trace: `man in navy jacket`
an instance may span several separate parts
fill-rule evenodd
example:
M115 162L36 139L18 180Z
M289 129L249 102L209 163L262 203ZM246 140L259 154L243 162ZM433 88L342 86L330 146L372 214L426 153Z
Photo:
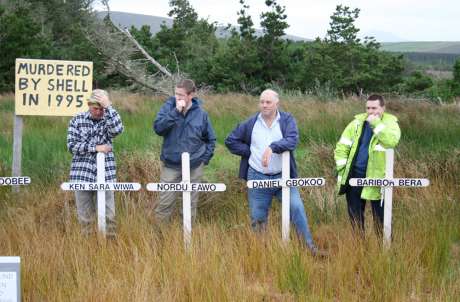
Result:
M163 142L160 158L162 162L160 180L160 182L177 183L182 181L181 164L181 154L187 151L190 155L190 177L192 183L201 182L201 178L203 174L203 165L207 165L212 157L215 147L216 137L207 113L200 106L201 101L194 96L195 89L195 85L192 80L186 79L176 85L175 92L175 96L168 99L161 108L157 115L153 125L155 133L163 137ZM164 222L169 220L174 209L177 192L160 192L160 200L155 210L155 214L158 221ZM198 200L198 192L192 192L191 196L192 212L192 217L196 217L196 207Z
M281 170L282 166L281 155L284 151L290 151L290 175L293 179L298 176L293 152L299 140L299 134L295 119L290 113L278 111L279 97L275 91L268 89L260 95L259 112L237 126L225 140L225 144L231 153L241 156L239 177L246 180L254 180L277 179L281 178ZM281 188L258 188L256 189L248 189L248 196L252 228L257 231L264 230L266 226L271 202L274 195L281 202ZM296 227L297 234L302 238L307 246L314 255L321 253L314 243L308 224L307 216L298 189L294 187L290 189L290 219Z

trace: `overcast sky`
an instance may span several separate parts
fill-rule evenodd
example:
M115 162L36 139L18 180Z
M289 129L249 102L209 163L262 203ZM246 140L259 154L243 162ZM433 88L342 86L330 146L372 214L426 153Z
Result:
M360 16L356 23L361 35L373 35L380 41L460 41L460 0L439 0L435 1L419 0L352 0L339 2L330 0L309 1L305 0L278 0L278 3L286 7L287 21L290 26L286 31L287 34L308 38L324 37L329 26L330 17L335 10L336 5L341 4L354 8L361 9ZM200 17L223 24L236 24L237 12L241 7L238 0L188 0L198 13ZM111 10L166 17L170 9L168 0L109 0ZM250 6L249 13L257 27L259 27L259 14L267 9L264 0L245 0Z

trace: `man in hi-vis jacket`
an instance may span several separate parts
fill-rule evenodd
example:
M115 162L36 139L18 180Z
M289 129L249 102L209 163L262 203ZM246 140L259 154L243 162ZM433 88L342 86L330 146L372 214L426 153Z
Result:
M353 187L348 184L349 178L385 178L385 171L386 149L393 148L398 144L401 134L397 119L395 116L385 112L385 105L384 98L380 95L374 95L368 97L366 104L366 113L359 114L355 116L354 120L349 123L343 132L336 146L334 153L338 175L338 180L337 182L339 194L346 194L347 206L350 219L353 229L358 232L361 237L364 237L364 212L367 199L371 201L375 232L380 236L382 235L384 210L380 187Z

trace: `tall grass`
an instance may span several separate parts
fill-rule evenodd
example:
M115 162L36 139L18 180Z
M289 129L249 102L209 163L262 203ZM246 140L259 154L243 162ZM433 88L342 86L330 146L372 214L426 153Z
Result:
M391 250L384 251L373 233L370 212L366 217L367 241L357 241L350 228L343 198L335 195L333 148L342 130L354 115L363 111L363 104L353 100L330 102L296 98L282 100L282 107L295 115L301 132L301 140L296 155L301 176L325 176L328 183L326 187L301 190L313 235L318 244L330 252L330 257L324 260L313 258L298 241L293 232L290 244L281 243L279 202L273 204L267 234L256 235L250 230L245 185L237 179L238 157L229 154L223 145L223 140L236 124L257 111L257 98L242 95L212 95L204 97L204 105L210 114L218 139L215 156L205 171L207 181L227 183L227 193L202 193L190 251L184 250L180 214L178 210L171 225L159 227L152 216L157 194L145 191L116 193L118 230L117 241L106 241L96 236L83 237L76 222L73 195L59 190L59 183L66 180L71 158L65 147L66 129L69 118L25 117L23 148L23 174L33 177L33 184L15 195L6 187L0 188L0 255L20 255L22 263L22 291L24 301L457 301L460 293L460 226L459 181L460 167L459 110L455 107L391 100L387 109L399 117L403 135L396 154L395 177L429 177L432 185L422 189L396 189L394 195L393 227L394 235ZM119 180L145 183L159 180L161 139L152 132L151 123L163 100L114 92L115 107L120 109L126 130L115 142ZM3 126L0 139L0 172L2 176L10 175L13 104L11 95L0 98L0 117Z

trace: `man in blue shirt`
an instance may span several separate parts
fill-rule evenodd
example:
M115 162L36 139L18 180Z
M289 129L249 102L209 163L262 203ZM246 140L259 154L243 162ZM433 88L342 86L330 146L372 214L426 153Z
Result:
M279 97L275 91L268 89L260 95L259 112L237 126L225 140L225 144L231 153L241 156L239 177L246 180L254 180L277 179L281 178L281 170L282 166L281 155L284 151L290 151L290 176L294 178L298 176L293 152L299 140L299 134L295 119L290 113L278 111ZM252 228L257 231L263 231L266 227L267 221L272 199L274 197L281 201L282 188L265 188L261 189L248 189L248 196ZM298 189L294 187L290 189L290 219L296 227L297 234L302 238L313 255L324 255L325 253L317 249L309 229L307 216Z
M213 155L216 138L208 114L200 107L201 101L194 96L196 88L194 82L189 79L184 79L176 85L175 92L175 96L168 98L161 108L157 115L153 125L155 133L163 137L163 142L160 158L162 162L160 180L163 183L177 183L182 181L181 160L181 154L187 151L190 155L190 177L192 183L200 182L203 174L203 166L208 164ZM177 192L160 192L160 199L155 210L155 215L158 222L168 222L174 209ZM192 192L191 197L192 217L196 217L196 208L198 200L198 192Z

